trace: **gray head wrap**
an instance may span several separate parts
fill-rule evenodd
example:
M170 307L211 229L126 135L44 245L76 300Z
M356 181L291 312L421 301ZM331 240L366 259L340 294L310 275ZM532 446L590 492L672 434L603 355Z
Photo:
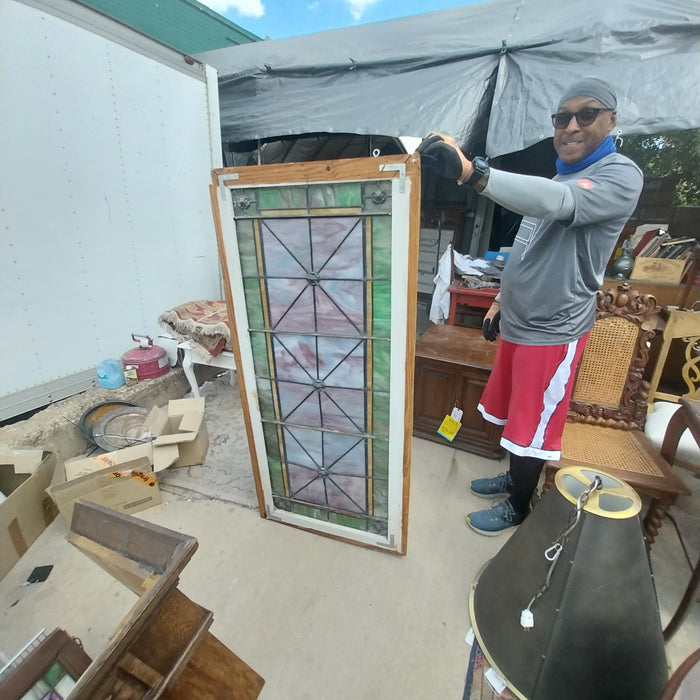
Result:
M617 99L614 90L609 84L602 80L594 77L587 77L577 82L565 91L559 102L559 108L568 100L574 97L580 96L591 97L598 100L607 108L616 109L617 105Z

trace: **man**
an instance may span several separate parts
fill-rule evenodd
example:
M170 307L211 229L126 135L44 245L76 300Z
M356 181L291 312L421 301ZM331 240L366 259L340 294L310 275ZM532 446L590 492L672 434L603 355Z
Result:
M467 160L451 138L433 134L418 147L424 163L446 177L454 177L506 208L524 216L504 270L500 292L485 316L482 334L491 342L501 335L492 372L478 407L486 420L504 426L501 443L509 453L509 471L494 478L474 479L469 486L474 495L486 498L507 497L489 509L467 514L466 521L479 534L493 536L516 528L526 516L545 461L560 459L561 439L578 363L595 318L596 294L622 228L634 210L643 184L643 174L631 160L617 153L611 134L616 125L617 98L611 86L596 78L585 78L564 91L553 119L557 174L552 180L490 169L484 159Z

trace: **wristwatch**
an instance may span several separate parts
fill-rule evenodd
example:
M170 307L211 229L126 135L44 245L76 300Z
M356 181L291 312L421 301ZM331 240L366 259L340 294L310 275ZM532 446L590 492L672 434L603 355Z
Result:
M487 159L483 157L477 156L472 160L473 172L466 183L476 189L476 185L489 170L489 164ZM477 191L481 191L481 189L477 189Z

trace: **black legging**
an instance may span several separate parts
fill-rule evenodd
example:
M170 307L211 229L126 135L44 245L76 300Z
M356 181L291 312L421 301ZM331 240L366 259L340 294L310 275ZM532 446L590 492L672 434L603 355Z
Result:
M509 499L516 513L523 516L527 515L532 495L536 488L545 460L533 457L520 456L510 453L510 467L509 471L512 483Z

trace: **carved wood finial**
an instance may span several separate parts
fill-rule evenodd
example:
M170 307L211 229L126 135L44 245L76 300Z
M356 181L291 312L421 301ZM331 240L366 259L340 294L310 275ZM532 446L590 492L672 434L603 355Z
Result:
M634 320L645 321L659 313L660 309L654 296L650 294L645 294L631 288L629 282L622 282L614 289L598 290L597 295L597 312L598 317L609 315L620 316Z

